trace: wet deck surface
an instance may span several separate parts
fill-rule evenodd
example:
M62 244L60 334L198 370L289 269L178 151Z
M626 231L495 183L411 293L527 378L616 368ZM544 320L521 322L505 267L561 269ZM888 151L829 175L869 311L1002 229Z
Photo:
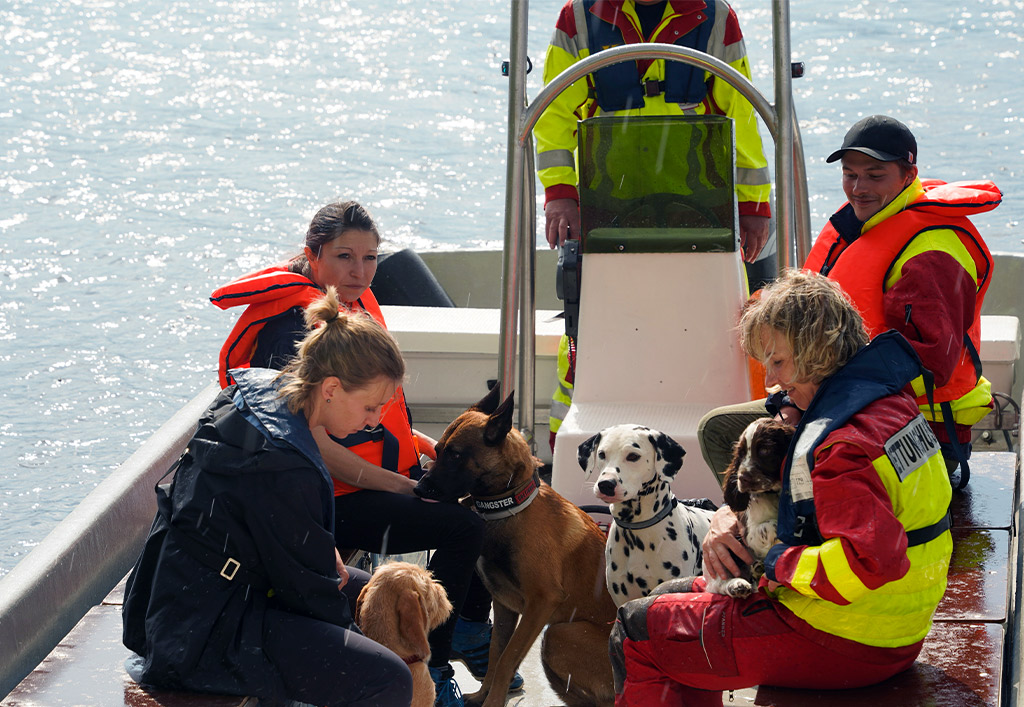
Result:
M127 675L123 664L129 653L121 643L121 606L123 595L123 583L99 605L93 608L35 670L18 685L0 704L4 707L159 707L254 707L245 697L209 695L196 693L144 690Z
M917 662L912 668L874 687L841 691L810 691L761 687L753 704L780 707L807 707L823 705L889 707L976 707L1000 705L1002 697L1002 654L1006 636L1009 607L1008 580L1011 547L1010 536L1016 499L1014 454L1004 452L982 452L971 457L971 480L963 492L954 492L952 506L954 546L946 592Z

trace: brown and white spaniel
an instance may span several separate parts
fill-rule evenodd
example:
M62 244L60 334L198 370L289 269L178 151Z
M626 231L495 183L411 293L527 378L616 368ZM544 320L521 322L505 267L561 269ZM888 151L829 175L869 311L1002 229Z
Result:
M761 418L749 424L734 447L732 459L727 469L723 485L723 499L737 515L743 540L757 561L754 566L747 568L748 576L708 581L708 591L738 597L748 596L754 591L756 582L763 573L763 560L776 540L776 533L782 465L786 457L795 428L789 424L769 418Z

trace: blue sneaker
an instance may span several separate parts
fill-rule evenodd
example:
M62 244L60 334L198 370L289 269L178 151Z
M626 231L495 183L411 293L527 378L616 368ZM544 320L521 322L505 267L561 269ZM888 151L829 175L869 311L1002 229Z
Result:
M434 707L465 707L464 700L460 689L454 677L453 667L449 664L439 668L429 667L429 672L434 683L436 694Z
M487 672L489 648L491 638L492 626L491 621L479 622L467 621L460 617L457 621L452 641L451 654L452 660L459 660L465 665L474 678L482 681ZM516 692L522 690L524 685L524 679L517 670L511 680L508 688L508 692Z

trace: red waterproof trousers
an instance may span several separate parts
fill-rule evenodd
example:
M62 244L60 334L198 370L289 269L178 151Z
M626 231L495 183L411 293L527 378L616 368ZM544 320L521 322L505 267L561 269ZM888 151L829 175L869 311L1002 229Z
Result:
M616 684L616 707L651 707L659 705L694 707L722 707L722 690L740 689L760 684L813 689L836 689L866 686L886 679L912 666L924 641L900 648L878 648L846 640L813 629L781 605L760 592L743 599L696 591L648 597L622 605L611 639L611 652ZM703 590L703 579L696 579L693 588Z

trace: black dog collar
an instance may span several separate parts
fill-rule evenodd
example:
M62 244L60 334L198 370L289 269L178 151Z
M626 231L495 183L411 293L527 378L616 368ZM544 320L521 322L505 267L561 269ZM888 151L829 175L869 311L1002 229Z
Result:
M675 508L678 502L674 497L671 503L664 506L656 515L649 519L635 522L621 520L618 518L614 518L614 523L621 528L633 530L640 529L644 529L655 525L667 517Z

